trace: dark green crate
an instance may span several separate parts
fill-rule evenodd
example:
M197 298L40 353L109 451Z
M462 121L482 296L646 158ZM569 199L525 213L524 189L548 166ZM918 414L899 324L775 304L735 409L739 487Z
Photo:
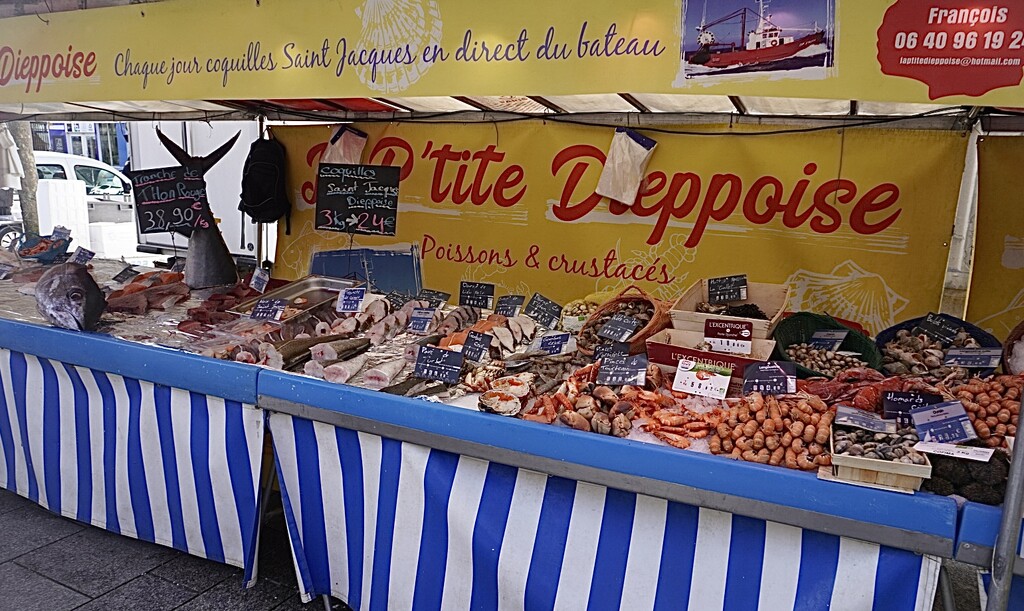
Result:
M821 330L848 330L849 332L840 347L840 351L848 351L860 353L859 359L866 362L872 369L880 369L882 362L882 356L874 342L865 335L840 323L830 316L806 312L798 312L782 320L777 326L773 334L776 344L772 359L793 362L785 351L790 345L809 342L815 332ZM830 377L825 374L811 370L799 364L795 363L799 378L816 377Z

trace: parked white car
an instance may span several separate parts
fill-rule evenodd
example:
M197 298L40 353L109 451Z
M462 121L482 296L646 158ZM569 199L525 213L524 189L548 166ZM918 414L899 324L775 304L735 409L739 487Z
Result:
M63 153L43 151L34 151L38 177L42 179L77 179L86 182L87 195L91 198L119 201L131 202L131 180L119 170L107 164L87 157Z

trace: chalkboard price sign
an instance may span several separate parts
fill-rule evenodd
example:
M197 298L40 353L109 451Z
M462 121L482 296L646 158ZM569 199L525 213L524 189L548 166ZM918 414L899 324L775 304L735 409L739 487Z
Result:
M603 359L598 372L597 383L605 385L621 385L625 384L640 385L645 384L648 360L646 355L641 354L632 356L620 355L612 355Z
M713 304L725 303L733 301L747 300L747 290L748 286L746 274L714 278L708 279L708 301Z
M521 295L504 295L498 298L495 310L496 313L504 316L511 317L518 315L525 300L525 296Z
M199 168L175 167L136 171L132 173L133 188L139 231L144 234L212 227L214 222L207 199L206 184Z
M959 326L951 319L940 314L930 313L918 324L918 329L926 335L933 339L943 343L948 343L952 342L959 330Z
M493 337L490 335L471 330L467 333L467 338L463 346L462 352L470 361L480 362L485 354L489 354L489 350Z
M464 355L460 352L427 346L422 346L417 354L414 370L414 376L425 379L438 381L453 385L459 381Z
M598 331L598 336L604 338L620 342L625 342L632 336L640 325L640 321L634 318L621 313L615 313Z
M136 269L133 266L129 265L113 276L112 281L119 283L123 283L139 275L140 271Z
M395 235L397 218L399 185L399 166L360 165L356 164L319 164L318 171L315 229L369 235Z
M630 344L623 342L611 342L596 345L594 351L594 360L604 360L613 356L624 356L628 355Z
M491 309L493 305L495 289L495 285L488 283L460 281L459 306L466 306L476 307L484 309Z
M288 302L288 299L279 299L267 298L265 299L260 299L255 305L250 314L250 318L256 320L270 320L279 321Z
M429 303L429 307L434 308L443 308L447 303L451 296L450 293L428 289L422 289L417 296L417 300L426 301Z
M547 328L552 329L556 327L560 319L562 310L562 306L538 293L535 293L525 307L524 314L534 320L539 324Z

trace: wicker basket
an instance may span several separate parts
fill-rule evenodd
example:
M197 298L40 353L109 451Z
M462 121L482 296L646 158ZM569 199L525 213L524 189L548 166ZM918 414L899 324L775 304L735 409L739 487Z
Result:
M589 328L594 326L602 315L614 310L620 304L638 301L652 304L654 309L650 322L644 327L638 330L628 341L630 345L629 354L640 354L646 350L646 340L650 337L669 326L670 322L669 310L672 304L654 298L636 285L631 285L601 305L586 321L578 334L578 339ZM580 347L580 352L588 356L593 355L593 349Z
M830 316L806 312L799 312L782 320L774 330L773 337L777 342L772 359L792 362L786 351L789 346L793 344L808 342L817 330L848 330L849 332L841 345L840 350L860 353L860 360L865 361L870 368L879 369L882 363L882 356L875 344L865 335L840 323ZM798 376L802 378L819 376L832 377L795 363Z
M1002 369L1004 373L1013 374L1024 374L1024 370L1014 372L1010 371L1009 360L1016 342L1024 340L1024 319L1010 332L1003 345L1002 362Z

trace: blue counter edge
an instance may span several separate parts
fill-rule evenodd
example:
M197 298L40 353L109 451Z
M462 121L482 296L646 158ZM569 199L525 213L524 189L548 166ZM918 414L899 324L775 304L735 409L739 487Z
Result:
M257 382L261 367L208 358L177 350L139 344L96 333L78 332L33 324L0 319L0 348L7 349L119 375L249 404L255 404L257 395Z
M732 460L727 458L609 437L488 414L432 402L405 398L268 370L259 375L258 394L399 426L537 456L701 489L940 537L952 541L956 540L958 509L953 499L926 493L904 494L818 480L815 474Z
M956 544L956 550L965 543L980 547L994 548L999 530L1002 517L1002 506L991 506L973 502L966 502L961 512L960 525L958 529L958 536ZM1020 537L1024 538L1024 528Z

